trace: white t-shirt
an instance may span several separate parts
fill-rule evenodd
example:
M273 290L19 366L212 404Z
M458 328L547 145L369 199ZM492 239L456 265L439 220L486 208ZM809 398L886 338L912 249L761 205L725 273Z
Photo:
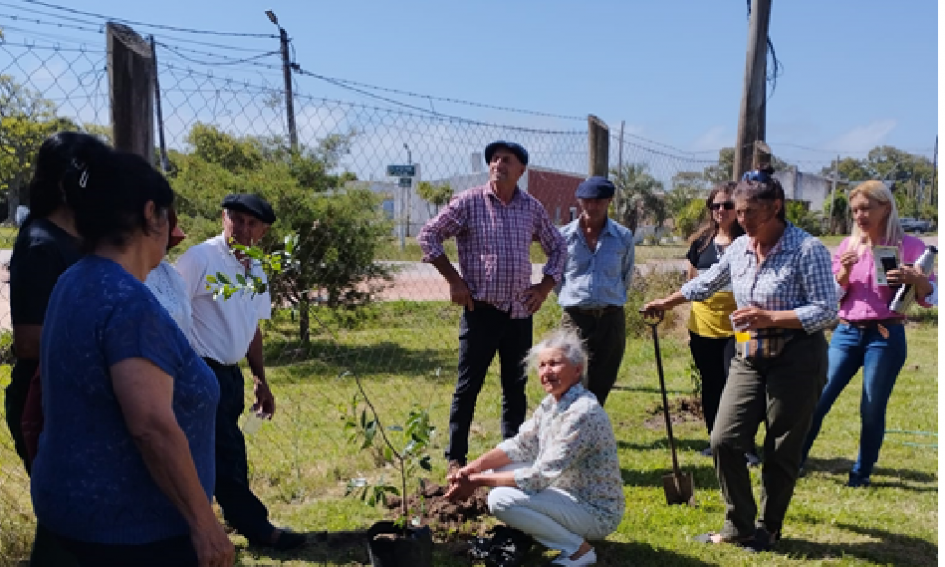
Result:
M164 259L161 263L150 272L146 279L145 283L159 302L172 317L189 342L193 344L192 331L192 306L185 281L173 266Z
M236 274L246 274L246 269L234 255L221 234L189 249L177 260L176 268L185 281L193 312L192 345L200 356L210 358L227 365L237 364L246 355L257 328L259 320L271 318L271 301L269 291L255 296L248 292L239 292L226 301L221 295L215 302L212 292L207 289L207 275L225 274L234 282ZM267 282L266 275L255 260L251 266L251 273Z

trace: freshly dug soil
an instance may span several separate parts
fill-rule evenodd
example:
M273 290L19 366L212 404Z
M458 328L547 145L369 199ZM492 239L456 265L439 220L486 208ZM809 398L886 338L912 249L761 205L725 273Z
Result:
M488 514L488 491L483 488L478 489L471 497L466 500L454 503L444 498L448 487L428 482L422 491L409 495L408 502L411 518L419 515L423 525L429 525L439 537L450 535L474 535L480 531L479 526L470 526L466 524ZM388 498L387 504L394 519L399 515L401 507L401 498L394 496Z
M670 416L672 423L676 424L691 421L703 421L704 417L701 401L697 396L688 396L690 397L673 398L669 400L669 404ZM657 404L654 408L648 411L649 417L644 422L644 426L650 429L661 429L665 428L665 423L662 404Z

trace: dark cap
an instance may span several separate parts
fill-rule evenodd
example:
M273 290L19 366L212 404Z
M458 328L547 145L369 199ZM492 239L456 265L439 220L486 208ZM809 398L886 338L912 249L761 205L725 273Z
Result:
M263 222L271 225L276 221L276 217L269 203L265 201L262 197L252 194L230 194L223 199L221 208L243 212L251 215Z
M492 157L495 151L500 148L506 149L514 154L523 165L528 165L528 154L524 147L519 144L502 140L498 140L487 145L484 152L486 162L491 163Z
M593 199L597 199L612 198L615 192L615 187L613 183L605 177L599 176L592 176L581 183L578 187L576 193L576 198Z

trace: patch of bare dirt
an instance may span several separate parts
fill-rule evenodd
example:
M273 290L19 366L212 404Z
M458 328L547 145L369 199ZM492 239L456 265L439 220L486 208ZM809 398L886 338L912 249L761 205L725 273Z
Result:
M703 421L704 417L703 410L700 398L696 396L687 396L689 397L674 398L669 400L669 410L671 422L675 424L694 421ZM659 404L647 412L649 416L644 422L644 426L650 429L661 429L665 428L665 421L662 404Z
M429 525L439 536L478 535L487 528L480 523L474 527L467 524L488 514L488 491L480 488L468 499L457 502L451 502L444 497L448 487L428 482L422 490L408 496L408 507L412 516L419 515L423 525ZM393 517L397 517L401 508L401 498L388 496L387 505Z

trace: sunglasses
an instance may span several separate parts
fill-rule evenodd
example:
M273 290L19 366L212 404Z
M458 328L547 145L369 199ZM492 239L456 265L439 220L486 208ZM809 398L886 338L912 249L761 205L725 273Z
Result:
M734 201L726 201L721 203L717 203L713 202L714 203L709 204L709 209L715 211L721 209L730 210L734 210Z
M743 181L752 181L764 183L769 183L772 179L770 175L763 171L753 170L744 173L741 179Z

